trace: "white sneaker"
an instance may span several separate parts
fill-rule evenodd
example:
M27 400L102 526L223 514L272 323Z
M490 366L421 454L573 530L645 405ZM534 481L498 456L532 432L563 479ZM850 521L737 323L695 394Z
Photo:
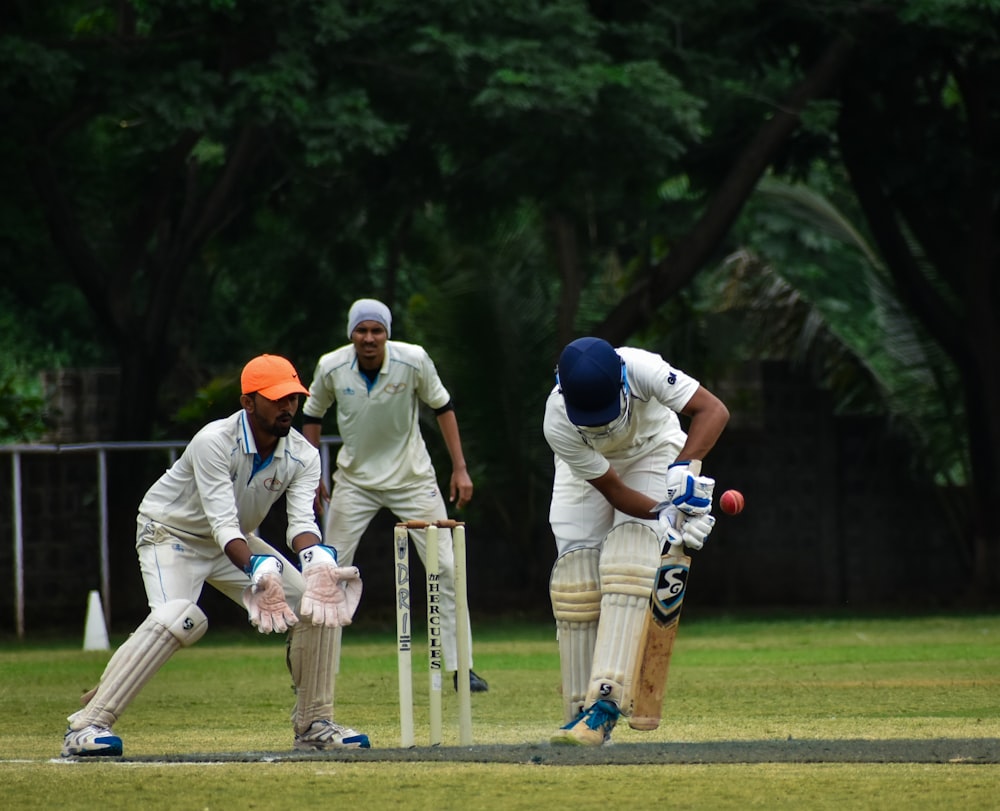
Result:
M370 742L368 736L337 724L329 720L318 720L313 722L305 732L295 736L294 746L295 750L325 750L343 748L359 748L366 749L370 748Z
M88 756L121 756L123 750L122 741L118 736L114 735L110 729L93 725L89 725L79 730L67 729L61 753L61 757Z

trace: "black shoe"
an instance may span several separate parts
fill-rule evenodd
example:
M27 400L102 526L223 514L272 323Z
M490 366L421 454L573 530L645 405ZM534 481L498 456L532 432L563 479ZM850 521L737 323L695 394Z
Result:
M487 682L475 673L474 671L470 670L470 692L476 693L479 692L488 692L489 687ZM454 675L454 685L457 692L458 687L458 672L456 671Z

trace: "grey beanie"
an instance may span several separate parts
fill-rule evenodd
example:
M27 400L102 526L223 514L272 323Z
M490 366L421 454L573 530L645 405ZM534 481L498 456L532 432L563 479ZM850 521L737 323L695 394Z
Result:
M373 299L359 299L353 303L349 311L347 336L350 340L358 324L364 321L376 321L385 327L387 336L391 337L391 314L388 307L380 301Z

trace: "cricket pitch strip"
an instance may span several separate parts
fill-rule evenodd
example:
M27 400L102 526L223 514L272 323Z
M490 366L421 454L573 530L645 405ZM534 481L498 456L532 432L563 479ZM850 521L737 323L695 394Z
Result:
M692 743L611 744L596 748L557 746L547 744L447 746L334 750L322 752L279 751L269 752L215 753L69 758L68 762L116 763L135 764L183 763L306 762L390 762L515 763L554 766L672 764L843 763L915 763L1000 764L1000 738L948 739L763 740Z

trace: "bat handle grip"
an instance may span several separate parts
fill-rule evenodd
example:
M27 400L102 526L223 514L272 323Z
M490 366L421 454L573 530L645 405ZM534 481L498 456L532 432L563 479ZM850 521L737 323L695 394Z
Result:
M678 535L678 542L670 544L670 554L674 556L680 556L684 554L684 547L681 535ZM686 516L683 513L677 512L676 529L678 533L682 533L683 527L686 520Z

